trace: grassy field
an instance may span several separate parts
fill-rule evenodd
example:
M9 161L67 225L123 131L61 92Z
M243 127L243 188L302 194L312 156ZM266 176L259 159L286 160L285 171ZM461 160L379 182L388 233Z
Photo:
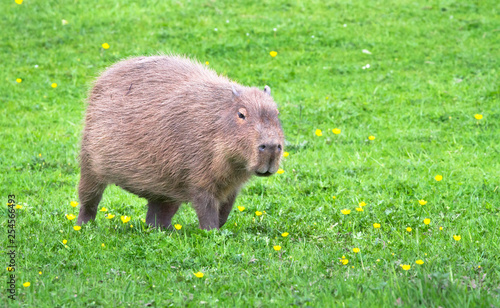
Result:
M7 0L0 2L0 126L0 199L4 207L0 214L2 265L0 306L28 307L253 306L373 307L392 306L429 307L500 307L500 81L500 6L497 1L175 1L59 1ZM161 231L145 227L146 201L115 187L107 188L96 220L76 232L66 214L78 215L77 186L79 178L78 155L86 95L94 78L106 67L125 57L172 52L194 57L242 84L262 87L269 84L280 109L289 154L282 162L283 174L251 180L242 191L233 210L226 225L219 231L199 231L195 211L185 204L172 221L183 226L179 231ZM8 226L8 194L16 194L16 302L8 299ZM131 221L122 224L121 215L131 216Z

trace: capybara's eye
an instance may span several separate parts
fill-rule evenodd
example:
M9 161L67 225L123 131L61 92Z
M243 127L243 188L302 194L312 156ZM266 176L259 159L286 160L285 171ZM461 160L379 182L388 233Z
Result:
M238 112L238 117L242 119L245 119L245 115L240 112Z

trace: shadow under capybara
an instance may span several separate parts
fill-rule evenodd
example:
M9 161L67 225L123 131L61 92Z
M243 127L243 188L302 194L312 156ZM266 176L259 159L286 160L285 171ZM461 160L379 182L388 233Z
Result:
M107 185L113 184L148 200L148 208L146 222L152 226L171 227L171 220L182 202L191 202L198 216L200 229L222 228L227 219L240 188L252 175L269 176L278 170L284 139L276 105L267 86L262 90L240 85L217 73L198 62L179 56L153 56L132 58L115 64L105 71L96 81L89 96L80 154L81 176L79 186L79 197L81 206L78 218L78 225L95 219L99 202Z

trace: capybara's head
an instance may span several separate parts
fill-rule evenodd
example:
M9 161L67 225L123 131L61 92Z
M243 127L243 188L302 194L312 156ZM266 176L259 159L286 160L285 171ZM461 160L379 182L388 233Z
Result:
M233 102L231 110L229 110L227 116L232 124L228 128L233 131L229 135L236 143L231 151L239 157L247 172L260 176L269 176L278 170L284 146L284 137L280 121L278 117L279 113L276 104L271 96L271 89L267 86L262 90L255 88L242 88L233 86L232 90L233 94Z

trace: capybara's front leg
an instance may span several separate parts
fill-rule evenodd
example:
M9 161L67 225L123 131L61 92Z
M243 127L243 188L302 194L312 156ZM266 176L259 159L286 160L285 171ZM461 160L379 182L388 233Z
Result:
M148 201L148 210L146 218L146 223L153 227L161 227L169 229L172 229L171 220L179 208L181 203L175 202L164 202Z
M237 195L238 191L235 191L234 193L230 195L227 201L222 203L219 208L219 228L221 228L226 222L231 211Z
M97 212L97 208L100 201L102 197L104 191L107 185L99 182L96 176L92 175L85 171L82 166L81 178L79 184L79 191L80 209L77 222L78 225L82 225L82 224L95 219Z
M201 229L212 230L210 229L219 228L219 202L212 194L205 192L199 192L195 197L193 201L193 207L195 208L199 221L199 225Z

